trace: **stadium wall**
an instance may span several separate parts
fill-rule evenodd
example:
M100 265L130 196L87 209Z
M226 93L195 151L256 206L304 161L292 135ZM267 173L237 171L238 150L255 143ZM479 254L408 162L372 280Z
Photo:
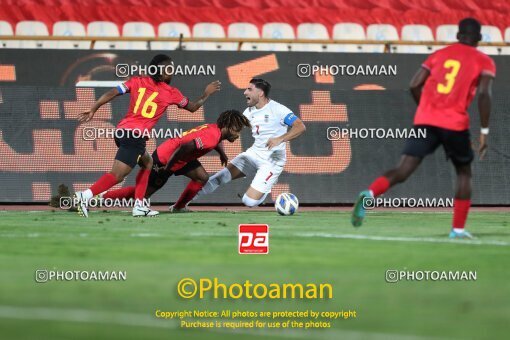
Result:
M426 56L422 55L236 52L196 52L176 51L171 54L176 63L182 65L214 65L215 75L175 76L172 84L190 98L198 98L208 82L218 79L222 81L222 90L207 101L204 108L193 114L171 107L156 127L186 130L206 122L213 122L221 111L232 108L243 110L245 106L243 90L252 76L266 78L273 86L271 98L287 106L306 122L307 132L288 146L288 163L272 195L285 191L296 193L302 203L327 204L351 203L359 192L383 171L397 163L404 144L404 139L353 138L328 139L327 131L329 127L354 128L404 129L411 126L415 107L407 88L409 81ZM39 50L36 54L28 50L3 50L0 62L0 186L2 190L0 202L46 202L62 182L73 190L84 189L110 168L117 148L111 138L84 140L85 128L114 127L124 114L128 105L128 96L119 97L98 112L93 121L79 126L76 116L87 109L108 87L75 87L77 81L92 81L99 86L104 86L104 81L120 80L115 75L115 64L146 64L155 52L139 51L71 51ZM510 73L509 57L495 57L498 73L494 91L494 102L487 160L473 162L474 204L510 205L510 118L508 114ZM451 198L454 186L454 170L441 149L426 159L420 169L405 183L392 190L386 197L429 198ZM300 65L340 65L396 67L397 75L359 76L314 74L304 78L296 75ZM239 203L239 194L245 191L251 180L246 179L233 182L202 200L198 203ZM168 202L176 200L186 183L186 178L170 178L166 187L153 197L153 202ZM250 132L245 130L240 141L225 145L230 158L249 147L253 141ZM203 163L210 173L221 169L217 155L203 157ZM478 137L479 123L476 105L471 106L473 140ZM133 184L135 175L131 175L123 185ZM147 145L151 152L157 144L153 141Z

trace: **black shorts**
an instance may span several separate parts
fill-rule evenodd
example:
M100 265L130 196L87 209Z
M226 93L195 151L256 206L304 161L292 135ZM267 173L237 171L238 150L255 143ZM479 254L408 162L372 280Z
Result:
M417 125L412 128L415 130L419 129L425 131L426 137L421 137L417 132L416 137L408 138L404 149L403 154L416 157L423 158L429 154L433 153L439 145L442 145L446 153L447 159L451 159L454 164L459 165L470 164L474 158L474 154L471 145L469 130L457 131L426 125Z
M115 159L120 161L128 165L133 168L137 165L140 158L145 154L146 150L146 139L143 137L135 137L129 134L129 130L123 130L123 134L117 131L115 138L115 142L118 148Z
M155 169L165 166L160 161L156 151L154 151L152 155L153 161L153 167L149 176L148 186L152 187L158 190L164 186L168 180L171 175L167 172L159 172ZM183 175L190 171L202 166L198 160L194 160L189 162L182 168L175 172L174 175L177 176Z

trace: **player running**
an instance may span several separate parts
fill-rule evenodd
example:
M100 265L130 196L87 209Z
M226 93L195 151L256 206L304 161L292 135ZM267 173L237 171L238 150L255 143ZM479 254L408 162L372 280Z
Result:
M252 128L252 134L255 140L253 145L246 151L240 154L231 161L228 166L212 176L196 197L211 193L220 186L236 179L255 173L252 183L242 198L242 202L249 207L254 207L260 205L266 197L282 172L286 162L286 142L294 139L301 135L306 129L304 123L287 108L268 97L271 86L266 80L254 78L244 92L248 107L243 114L250 121ZM287 131L288 126L292 128Z
M434 152L439 145L443 146L447 157L451 159L456 169L457 180L454 203L452 228L449 238L473 238L464 228L471 202L471 163L474 157L470 142L468 108L478 88L478 106L481 123L480 143L478 150L481 160L485 156L487 149L487 140L491 102L491 88L496 73L495 64L491 58L476 49L478 42L482 39L480 23L471 17L460 21L457 37L459 42L437 51L429 56L412 80L410 85L412 95L418 106L414 121L414 128L426 129L426 138L409 138L403 151L403 155L398 166L388 171L374 181L367 190L361 192L354 207L352 215L352 224L357 227L361 226L365 213L362 200L367 197L376 197L384 193L391 187L406 180L417 168L425 156Z
M133 217L158 215L158 211L153 211L144 205L143 200L153 162L151 157L146 150L146 132L150 132L166 111L167 107L171 105L176 105L193 113L200 108L209 96L220 90L220 81L215 81L207 86L204 93L196 102L192 102L176 88L169 85L172 77L171 73L166 73L167 67L173 64L169 56L160 54L155 56L150 63L151 66L157 66L161 73L149 76L134 76L124 83L102 95L96 102L89 111L84 112L79 115L80 122L87 122L91 120L98 109L118 96L127 93L131 93L128 112L118 125L115 135L115 142L118 149L111 171L105 174L87 190L75 193L78 203L78 210L84 217L88 217L88 201L95 196L109 189L123 180L138 163L141 168L136 178L136 184L134 196L135 204L132 213Z
M220 159L223 165L227 166L228 158L220 144L224 139L233 142L239 138L240 133L244 127L251 127L248 119L236 110L229 110L220 114L216 124L205 124L184 132L182 137L169 139L159 146L152 155L154 164L149 177L149 182L145 196L147 198L163 187L172 174L176 176L183 175L191 179L188 185L176 203L169 209L173 212L178 212L184 209L186 205L197 193L209 179L208 173L197 159L213 150L217 151L220 155ZM102 199L112 199L133 198L136 190L135 185L115 190L109 191L102 195Z

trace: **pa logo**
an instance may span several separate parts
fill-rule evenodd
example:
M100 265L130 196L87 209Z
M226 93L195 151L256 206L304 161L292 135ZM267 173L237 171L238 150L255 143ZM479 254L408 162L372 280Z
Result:
M238 248L239 254L269 254L269 226L266 224L239 224L238 243Z

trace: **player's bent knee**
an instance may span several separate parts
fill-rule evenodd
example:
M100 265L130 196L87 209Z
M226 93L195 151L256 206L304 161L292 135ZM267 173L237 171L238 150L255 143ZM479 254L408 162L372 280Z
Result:
M244 194L242 198L242 201L245 206L251 207L255 207L259 205L261 203L260 200L253 199L248 196L246 195L248 194Z

